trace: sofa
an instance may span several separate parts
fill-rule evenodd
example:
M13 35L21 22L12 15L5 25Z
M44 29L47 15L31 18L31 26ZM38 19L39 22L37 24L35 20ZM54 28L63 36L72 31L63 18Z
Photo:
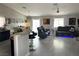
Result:
M75 31L76 31L74 26L67 26L61 27L61 26L57 28L56 32L56 36L67 36L74 37L75 35Z
M48 38L46 37L50 35L50 30L48 29L46 29L42 26L37 28L38 32L38 36L42 39Z
M0 42L7 40L10 38L10 30L0 29Z

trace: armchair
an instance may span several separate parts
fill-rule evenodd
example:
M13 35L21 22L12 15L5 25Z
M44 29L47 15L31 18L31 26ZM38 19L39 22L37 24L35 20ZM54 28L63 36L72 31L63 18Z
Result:
M50 31L48 29L44 29L44 27L42 26L37 28L38 32L38 36L43 39L48 38L46 37L50 35Z

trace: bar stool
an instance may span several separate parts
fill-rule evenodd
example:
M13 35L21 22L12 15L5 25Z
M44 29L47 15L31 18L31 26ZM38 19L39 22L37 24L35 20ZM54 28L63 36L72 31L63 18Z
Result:
M34 51L36 50L32 47L34 47L33 44L33 40L37 34L38 33L36 33L32 31L29 35L30 42L30 46L28 47L30 47L30 51Z

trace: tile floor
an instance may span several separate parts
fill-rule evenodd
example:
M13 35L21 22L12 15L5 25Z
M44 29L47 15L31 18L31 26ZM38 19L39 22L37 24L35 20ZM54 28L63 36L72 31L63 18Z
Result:
M10 50L10 41L9 40L5 40L7 41L0 42L0 56L10 56L11 55Z
M58 37L50 36L47 38L42 40L37 37L34 39L34 48L37 49L33 52L30 52L30 56L79 56L79 41L76 40L76 38L68 38ZM10 52L10 41L7 40L3 42L0 42L0 56L10 56L11 55Z
M49 36L48 38L41 40L37 37L34 39L34 48L37 49L33 52L30 52L30 56L79 56L79 41L76 40L76 38L71 38L57 37Z

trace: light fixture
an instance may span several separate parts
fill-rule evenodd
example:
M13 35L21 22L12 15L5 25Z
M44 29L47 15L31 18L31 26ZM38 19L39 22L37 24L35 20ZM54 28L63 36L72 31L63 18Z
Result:
M30 12L30 10L28 10L28 12L27 19L31 19Z
M59 8L57 8L57 13L59 13Z
M26 11L27 11L27 17L25 18L29 19L29 16L30 10L27 10L27 7L23 6L22 9ZM25 21L26 23L26 20Z
M57 11L55 12L59 13L60 12L58 4L56 5Z
M52 4L56 7L56 12L59 13L60 12L59 7L57 3Z

